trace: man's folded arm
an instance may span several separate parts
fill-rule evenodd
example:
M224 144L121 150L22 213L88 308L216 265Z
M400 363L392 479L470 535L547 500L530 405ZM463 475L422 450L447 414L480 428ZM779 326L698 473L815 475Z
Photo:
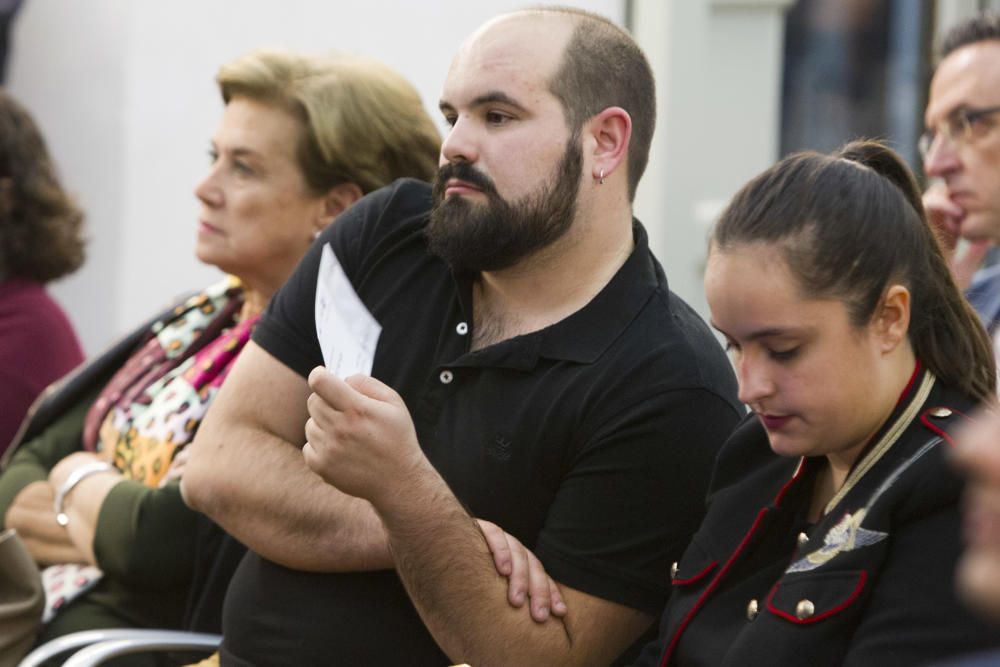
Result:
M252 341L247 344L211 406L193 443L191 459L183 473L182 490L186 504L204 513L259 555L289 568L308 571L353 571L392 568L383 527L369 502L346 495L326 483L305 465L301 452L308 413L306 403L310 390L305 380Z
M628 648L654 620L652 615L564 586L559 586L569 612L540 624L532 620L526 607L514 608L508 602L508 579L498 574L482 533L436 472L429 468L410 488L409 501L380 511L389 534L389 544L399 573L417 609L434 638L452 660L482 667L517 664L607 665Z

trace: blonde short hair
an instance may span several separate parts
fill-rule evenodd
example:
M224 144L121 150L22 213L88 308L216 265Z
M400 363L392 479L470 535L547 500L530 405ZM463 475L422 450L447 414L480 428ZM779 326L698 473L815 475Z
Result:
M269 49L254 51L221 67L216 78L226 104L235 97L243 97L282 108L301 120L303 129L297 152L298 161L309 188L320 194L341 183L354 182L367 193L402 177L412 177L430 181L436 173L440 146L440 136L412 85L398 73L376 60L350 55L306 56L286 51Z

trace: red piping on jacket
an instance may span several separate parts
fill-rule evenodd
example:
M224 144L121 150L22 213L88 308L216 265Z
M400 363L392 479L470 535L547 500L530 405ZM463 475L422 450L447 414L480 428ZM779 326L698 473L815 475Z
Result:
M908 382L897 400L896 406L898 406L902 403L904 398L908 395L915 382L922 367L922 363L917 358L914 370Z
M802 456L792 476L781 488L773 501L775 505L779 505L785 494L800 477L805 469L807 458Z
M817 622L835 614L851 605L860 594L864 587L867 577L867 570L861 570L858 583L848 599L839 605L825 612L818 614L806 619L800 619L776 608L772 604L773 598L780 584L780 579L774 586L768 596L767 601L767 607L769 611L787 620L800 625L806 625Z
M731 555L715 578L685 617L672 638L665 652L660 667L665 667L683 632L690 623L694 616L704 604L708 597L718 585L721 579L730 568L758 527L764 515L768 512L768 508L763 508L759 512L754 522L738 547ZM775 506L779 504L785 494L801 476L805 468L807 459L802 456L792 476L780 489L774 501ZM685 581L690 581L702 575L704 571L695 577ZM714 567L718 561L713 561L709 568Z
M948 433L931 421L928 417L929 412L939 407L945 406L936 406L926 409L921 415L920 420L925 427L937 434L951 446L954 447L954 442ZM949 408L948 409L970 421L973 420L968 415L954 408Z
M672 585L687 585L700 579L715 567L719 563L714 559L711 563L696 574L686 579L675 579L672 581Z
M709 585L705 591L685 617L666 649L663 658L660 663L660 667L665 667L683 632L694 616L704 603L708 597L717 586L722 578L732 565L758 527L763 517L769 510L765 508L760 510L748 533L744 537L740 544L727 561L724 566Z

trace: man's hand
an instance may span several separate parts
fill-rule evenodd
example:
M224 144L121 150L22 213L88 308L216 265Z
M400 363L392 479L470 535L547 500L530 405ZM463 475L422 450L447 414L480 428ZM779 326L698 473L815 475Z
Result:
M508 602L515 608L521 608L527 598L530 602L529 607L531 616L534 621L541 623L549 619L550 613L558 618L566 615L567 608L556 582L549 577L537 557L518 540L493 523L481 519L477 521L492 555L497 572L508 579Z
M965 210L948 196L948 187L942 182L936 182L927 189L923 196L923 203L928 220L936 232L957 284L962 291L966 290L971 284L973 276L980 267L987 253L993 244L988 240L969 241L960 254L956 252L960 235L961 223L966 214Z
M308 466L328 483L345 493L368 500L377 510L401 495L393 491L414 477L434 470L420 448L413 423L403 400L396 392L374 378L358 375L342 380L322 367L317 367L309 375L309 385L313 392L307 403L310 418L305 427L307 441L303 449L303 455Z
M950 261L953 257L960 234L960 224L965 215L965 211L949 197L947 185L940 181L936 181L923 194L923 204L928 220L932 227L936 231L942 247Z

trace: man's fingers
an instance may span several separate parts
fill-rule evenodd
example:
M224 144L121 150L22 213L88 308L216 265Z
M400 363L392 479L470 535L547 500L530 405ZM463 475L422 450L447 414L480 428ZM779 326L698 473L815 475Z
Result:
M328 405L337 410L344 411L350 408L352 401L356 400L357 392L342 380L322 366L318 366L311 371L308 379L308 383L313 392Z
M566 614L567 608L556 583L547 574L540 560L513 536L508 534L491 522L478 519L478 524L493 558L498 573L508 578L508 600L512 607L522 607L527 598L529 605L529 612L533 620L540 623L545 621L552 615L561 617Z
M929 222L936 232L947 254L951 254L954 250L958 239L961 220L962 220L966 212L948 196L947 186L941 182L935 182L923 195L923 204Z
M506 577L510 575L511 569L511 558L510 549L506 539L506 535L497 525L481 519L477 521L494 561L494 566L499 574Z
M530 574L528 564L528 553L517 540L508 534L504 533L504 537L509 546L511 571L508 577L508 598L511 605L519 608L525 603L529 586L529 580Z
M564 617L568 609L566 604L561 595L561 593L555 581L548 577L548 581L550 586L551 612L553 616L560 617Z
M531 617L537 622L543 622L549 618L551 606L551 594L550 579L547 575L540 561L531 552L526 552L529 576L529 592Z
M394 390L380 381L370 376L369 375L352 375L345 380L346 384L361 394L375 400L386 403L395 404L403 404L402 400Z
M308 440L303 446L302 453L305 462L310 469L319 474L322 469L320 457Z

